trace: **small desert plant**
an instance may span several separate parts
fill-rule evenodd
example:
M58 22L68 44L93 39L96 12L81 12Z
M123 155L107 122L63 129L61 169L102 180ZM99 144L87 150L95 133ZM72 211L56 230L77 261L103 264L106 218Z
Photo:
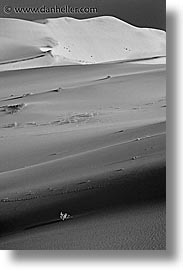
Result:
M64 221L65 220L69 219L71 217L70 214L66 213L63 213L61 210L60 215L60 219Z

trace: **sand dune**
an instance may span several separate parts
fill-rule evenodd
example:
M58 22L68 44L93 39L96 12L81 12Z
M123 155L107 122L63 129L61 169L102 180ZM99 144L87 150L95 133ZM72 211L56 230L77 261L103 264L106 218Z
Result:
M138 28L111 16L104 16L88 19L79 20L67 17L41 20L36 22L6 18L0 18L0 139L0 249L166 249L165 205L166 183L166 35L164 31L147 28ZM69 218L63 221L63 217Z
M166 68L164 64L141 64L114 62L106 64L78 65L31 69L1 72L0 77L1 84L0 97L0 153L1 157L0 170L0 249L138 249L165 249L166 243L165 223L166 157L166 103L165 78ZM59 222L59 215L61 211L68 213L73 217L69 221ZM66 237L69 231L72 238Z
M66 17L54 19L46 19L45 22L31 22L18 19L0 18L0 37L3 42L2 51L0 47L0 71L35 67L78 64L93 64L114 61L158 57L166 57L165 32L163 31L145 28L138 28L120 20L114 17L106 16L89 19L80 20ZM44 58L37 59L37 53L42 52ZM4 44L6 44L6 53L4 54ZM51 53L48 55L44 54L47 52ZM30 56L32 59L30 63Z

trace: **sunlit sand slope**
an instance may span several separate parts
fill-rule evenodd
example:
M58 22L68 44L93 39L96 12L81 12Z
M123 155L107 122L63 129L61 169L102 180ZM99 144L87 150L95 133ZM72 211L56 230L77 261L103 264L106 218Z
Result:
M28 21L18 19L0 18L0 37L3 42L0 48L0 71L13 69L37 67L58 65L83 64L90 64L125 60L140 59L156 57L162 57L166 56L166 35L164 31L147 28L138 28L116 18L108 16L79 20L67 17L52 19L47 19L41 23ZM51 54L42 59L37 55L41 52L44 57L46 51ZM5 47L3 47L6 43L6 51L4 56ZM32 59L30 63L30 56Z

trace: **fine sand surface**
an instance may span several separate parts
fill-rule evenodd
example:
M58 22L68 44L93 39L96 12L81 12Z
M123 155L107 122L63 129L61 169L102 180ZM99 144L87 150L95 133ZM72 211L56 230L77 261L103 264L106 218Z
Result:
M0 72L0 157L0 249L162 249L166 249L165 204L166 182L165 172L166 164L166 99L165 72L166 68L164 64L141 64L113 62L104 64L65 66ZM71 214L71 220L59 221L60 211Z

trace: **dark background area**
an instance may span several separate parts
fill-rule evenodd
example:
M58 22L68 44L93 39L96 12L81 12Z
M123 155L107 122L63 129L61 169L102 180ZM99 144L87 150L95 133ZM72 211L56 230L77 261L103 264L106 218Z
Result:
M0 0L0 17L19 18L29 20L35 20L45 18L56 17L69 16L77 18L87 18L96 16L109 15L117 17L127 22L140 27L149 27L166 30L166 0L103 0ZM35 14L27 13L16 14L14 11L9 14L4 13L3 7L7 5L12 7L38 7L43 6L52 7L56 5L60 7L67 5L73 7L96 7L98 11L97 14L63 14L57 13L50 14L33 13Z

